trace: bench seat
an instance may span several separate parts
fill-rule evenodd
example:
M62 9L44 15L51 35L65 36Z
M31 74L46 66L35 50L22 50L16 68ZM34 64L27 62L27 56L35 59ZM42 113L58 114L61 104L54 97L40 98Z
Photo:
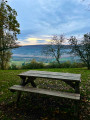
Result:
M76 100L80 100L80 94L76 93L71 93L58 91L52 90L51 92L51 90L36 88L30 87L18 85L15 85L9 88L11 91L20 91L24 92L22 91L27 92L35 93L47 95L60 97L65 98Z

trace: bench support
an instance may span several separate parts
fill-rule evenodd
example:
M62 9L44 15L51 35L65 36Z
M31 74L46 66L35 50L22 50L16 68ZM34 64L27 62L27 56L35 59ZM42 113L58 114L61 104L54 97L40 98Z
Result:
M79 108L78 110L79 106L80 94L75 93L71 93L56 91L54 91L43 89L31 87L26 86L26 87L19 85L15 85L11 87L10 90L18 91L17 95L18 93L17 99L17 103L16 101L18 107L18 103L20 99L21 93L21 92L25 91L23 92L28 92L33 93L42 94L46 95L59 97L64 98L71 99L75 100L74 109L74 116L75 120L79 120L76 118L79 118Z
M34 77L28 77L27 81L29 82L27 83L32 83L30 84L34 87L36 87L36 85L34 81L36 78Z
M79 86L79 82L74 83L69 81L64 81L65 83L69 85L73 88L75 89L75 93L80 93Z
M75 120L79 120L79 104L80 102L79 101L75 101L74 112L74 114Z
M79 84L77 81L75 84L75 93L80 93Z
M17 107L21 96L21 92L20 90L17 94L17 102L16 100Z
M36 78L34 77L28 77L28 78L27 80L25 76L20 76L21 80L21 84L20 85L24 86L28 84L29 83L31 83L32 86L36 88L36 85L34 81ZM17 102L16 102L18 106L18 103L20 99L21 95L21 91L18 91L17 100Z

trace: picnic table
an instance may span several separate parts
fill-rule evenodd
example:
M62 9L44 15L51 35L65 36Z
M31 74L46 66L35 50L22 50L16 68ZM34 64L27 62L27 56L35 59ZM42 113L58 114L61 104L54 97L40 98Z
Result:
M9 88L12 91L19 91L18 93L17 104L20 98L21 94L22 91L27 92L40 94L44 94L46 95L59 97L63 98L72 99L76 101L79 101L80 99L80 87L79 87L81 80L81 74L64 73L60 72L53 72L43 71L29 70L31 71L24 72L18 75L21 79L21 84L19 85L14 85ZM52 80L60 80L71 86L73 89L74 87L75 92L74 93L66 92L51 90L44 89L38 88L35 82L36 77L37 78L46 78ZM32 87L28 86L30 87L26 86L30 83L31 83ZM77 103L79 102L76 102L76 109L78 109L78 105Z

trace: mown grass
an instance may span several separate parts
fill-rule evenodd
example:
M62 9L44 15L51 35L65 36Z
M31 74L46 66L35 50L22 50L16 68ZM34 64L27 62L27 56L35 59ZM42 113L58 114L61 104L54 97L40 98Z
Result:
M16 107L14 102L16 101L17 95L16 93L13 93L8 90L9 87L15 84L20 84L20 79L17 75L20 73L27 71L29 70L0 70L0 119L3 120L26 120L30 119L32 120L34 118L30 118L30 117L27 113L27 111L29 111L32 113L35 111L37 114L37 110L41 109L42 104L40 102L40 104L38 103L39 101L36 102L35 100L35 96L31 97L32 96L28 96L32 98L32 106L29 100L29 103L26 102L28 102L26 98L27 97L23 97L23 101L22 99L20 102L21 107ZM88 70L85 68L56 68L52 69L37 69L40 70L45 71L62 72L74 73L81 74L81 81L80 85L81 101L81 114L80 119L83 120L89 120L90 110L90 70ZM37 119L43 120L47 120L51 119L55 120L59 120L58 117L55 116L56 115L55 110L56 112L56 109L54 110L50 107L46 108L48 109L45 108L47 112L47 114L45 114L44 113L45 111L42 113L45 115L40 115L42 116ZM51 114L52 118L49 118L48 111L49 110L54 111L54 113L53 114L54 116L52 116L52 111ZM47 81L46 83L47 85L48 80L44 79L40 79L40 81L41 83ZM59 83L61 87L62 86L60 82L58 83L57 81L57 86ZM24 111L24 113L23 114L19 111ZM38 99L41 100L40 96L39 95ZM63 89L67 88L67 86L66 85ZM37 79L36 82L38 84L39 84ZM32 111L29 110L33 107ZM44 98L45 99L46 99L45 95ZM37 103L39 104L35 104L35 102ZM55 80L54 83L52 84L55 84ZM24 105L22 108L23 103ZM68 89L71 90L71 89L72 88ZM26 105L27 107L27 108L25 107ZM27 119L25 117L26 115ZM28 107L29 105L29 109ZM45 117L46 115L46 119ZM18 112L20 113L17 113ZM17 115L18 114L20 115Z

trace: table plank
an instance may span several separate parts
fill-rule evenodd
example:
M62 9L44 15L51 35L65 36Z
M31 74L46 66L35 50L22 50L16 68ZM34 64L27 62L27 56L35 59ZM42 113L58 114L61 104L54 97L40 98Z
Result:
M25 86L27 87L19 85L15 85L9 88L11 90L22 91L34 93L43 94L53 96L65 98L77 100L80 100L80 94L74 93L70 93L58 91L51 90L53 91L50 90L37 88L34 88L30 87L32 88Z
M34 77L47 78L55 79L64 80L76 82L77 80L77 82L81 82L81 74L75 74L69 73L55 72L41 71L29 70L31 71L29 71L19 74L19 76L25 76L30 77L30 76Z

